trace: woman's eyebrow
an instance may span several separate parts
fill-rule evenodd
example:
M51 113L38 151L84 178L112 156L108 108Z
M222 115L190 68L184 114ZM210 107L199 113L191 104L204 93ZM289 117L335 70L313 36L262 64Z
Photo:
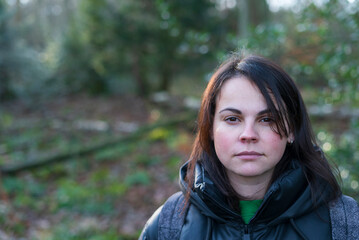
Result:
M234 108L226 108L222 110L218 113L221 113L225 111L229 111L237 114L241 114L243 113L239 110Z
M267 114L272 112L268 109L266 109L261 111L256 115L262 115Z
M218 113L221 113L227 111L233 112L233 113L241 115L242 113L241 111L235 108L226 108L222 110ZM267 114L272 112L268 109L264 109L257 113L258 116L261 115Z

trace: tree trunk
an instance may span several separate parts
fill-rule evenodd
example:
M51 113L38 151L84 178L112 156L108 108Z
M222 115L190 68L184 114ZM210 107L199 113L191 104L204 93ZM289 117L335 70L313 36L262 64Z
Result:
M145 68L146 66L142 63L140 53L137 51L139 50L134 50L133 54L132 71L133 76L136 82L137 88L137 94L141 97L147 97L149 93L149 88L146 78L146 72Z
M14 97L14 93L12 92L10 87L9 70L9 66L8 62L9 56L10 54L7 53L11 52L12 47L13 43L12 44L13 39L10 35L9 33L8 22L8 18L4 16L6 16L6 8L4 0L0 0L0 54L4 56L1 57L3 58L0 62L0 101L3 101L8 100Z
M251 0L253 1L248 1L249 15L249 17L250 25L254 26L254 27L270 19L269 18L270 13L268 4L266 0Z
M267 0L237 0L238 12L238 34L239 38L248 38L249 36L249 29L251 26L254 27L268 20L269 18L270 13L268 5L266 1Z
M20 25L21 24L22 16L22 11L21 2L20 0L16 0L16 14L15 21L16 19L16 24Z
M172 75L172 73L169 65L167 64L166 64L160 69L160 81L159 90L162 91L169 91Z
M15 97L14 96L14 95L10 88L10 84L9 80L8 75L5 68L0 66L0 83L1 81L0 88L0 101L4 101L9 100Z
M238 12L238 34L239 38L247 38L249 35L248 27L249 25L249 11L248 0L237 0Z

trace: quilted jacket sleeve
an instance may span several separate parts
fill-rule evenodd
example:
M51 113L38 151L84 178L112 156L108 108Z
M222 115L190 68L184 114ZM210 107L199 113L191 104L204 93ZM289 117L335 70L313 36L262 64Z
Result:
M333 240L345 240L343 239L352 240L359 240L359 206L357 202L352 198L348 196L343 195L343 196L336 200L330 203L330 213L332 228L332 236Z
M159 216L162 209L162 205L160 208L158 208L147 222L139 238L139 240L157 240L158 238L158 226Z

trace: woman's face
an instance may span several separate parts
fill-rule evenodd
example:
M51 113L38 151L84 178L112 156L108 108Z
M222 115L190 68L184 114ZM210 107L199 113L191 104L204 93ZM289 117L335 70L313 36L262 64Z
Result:
M272 130L271 125L274 121L270 113L265 100L258 88L245 77L236 77L225 82L216 101L216 107L214 119L212 136L214 141L215 149L217 156L226 169L229 178L232 184L241 181L253 180L258 181L270 181L274 169L284 153L288 139L286 136L280 137L277 133Z

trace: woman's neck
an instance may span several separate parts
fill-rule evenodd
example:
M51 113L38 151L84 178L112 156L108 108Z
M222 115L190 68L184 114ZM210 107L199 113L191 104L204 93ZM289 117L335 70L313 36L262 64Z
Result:
M244 177L240 177L237 175L233 175L229 173L228 172L228 176L230 181L233 188L237 193L238 194L248 200L264 199L263 198L267 190L270 180L270 178L260 178L256 177L252 178Z

